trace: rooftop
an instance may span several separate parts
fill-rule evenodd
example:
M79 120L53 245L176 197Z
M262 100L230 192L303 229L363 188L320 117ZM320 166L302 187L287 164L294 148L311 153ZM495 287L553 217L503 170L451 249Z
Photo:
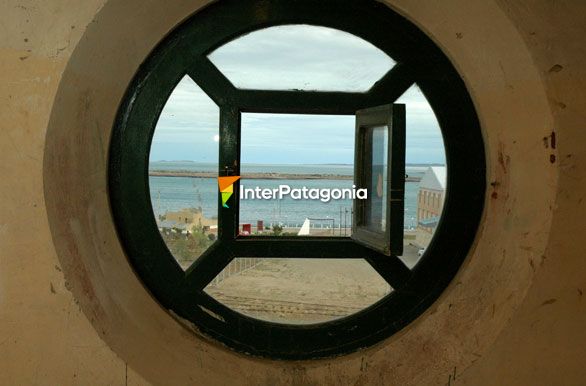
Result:
M432 166L427 169L420 183L419 187L425 189L443 191L446 189L447 173L447 168L444 166Z

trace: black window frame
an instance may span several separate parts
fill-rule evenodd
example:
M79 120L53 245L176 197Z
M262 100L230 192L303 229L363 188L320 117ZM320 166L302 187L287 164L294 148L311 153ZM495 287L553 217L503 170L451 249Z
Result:
M355 157L354 183L361 188L367 187L368 198L363 200L354 200L353 206L352 239L366 246L374 249L388 256L401 256L403 252L404 212L405 166L406 136L406 110L404 104L390 104L356 111ZM363 224L368 215L366 210L375 195L375 190L371 185L373 168L372 163L372 141L370 132L378 127L386 128L388 149L385 155L387 167L386 177L388 186L387 191L388 201L384 216L386 222L384 231L380 232L371 230Z
M374 0L220 0L206 7L182 23L159 44L138 70L121 103L112 133L109 156L109 183L110 203L119 238L136 273L161 306L193 324L197 330L240 352L277 359L305 359L342 355L376 343L398 331L419 316L435 301L457 273L474 240L483 211L486 192L485 152L479 120L464 82L445 54L416 26L384 4ZM149 150L157 120L172 90L184 75L188 75L220 106L220 146L219 175L240 175L240 115L244 112L348 115L369 107L392 103L414 84L418 85L432 107L441 128L445 146L448 172L444 209L435 236L417 265L411 270L396 256L387 256L357 243L349 238L289 237L278 238L238 237L238 200L231 198L230 208L219 211L219 239L185 272L179 267L160 236L151 205L148 177ZM344 318L321 324L299 326L271 323L247 317L228 308L206 294L202 289L235 257L336 258L363 258L394 288L389 295L364 310ZM215 49L243 34L271 26L289 24L310 24L338 29L355 35L371 43L389 55L397 64L366 93L247 90L236 89L206 56Z

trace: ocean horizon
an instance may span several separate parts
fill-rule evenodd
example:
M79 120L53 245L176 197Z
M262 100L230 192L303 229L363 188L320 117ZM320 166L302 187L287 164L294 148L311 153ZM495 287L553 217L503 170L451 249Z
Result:
M351 215L352 200L348 199L333 200L326 203L316 200L294 200L288 197L278 200L241 200L240 205L240 223L250 223L254 225L260 219L268 226L272 224L300 227L306 218L323 219L317 222L329 226L339 227L341 219L342 224L349 224ZM202 208L204 216L208 218L217 218L218 202L218 193L217 180L213 178L194 178L190 177L150 176L149 182L153 213L158 217L169 211L176 211L188 208ZM353 165L343 164L242 164L241 175L248 173L315 174L324 174L353 175L354 169ZM292 188L302 188L315 189L332 188L345 189L352 188L352 180L323 179L293 180L284 179L278 180L246 179L246 187L275 188L281 185L288 185ZM217 172L218 165L211 163L201 163L190 161L156 161L149 164L149 170L203 172ZM418 182L405 182L405 229L412 229L416 227ZM429 165L406 165L406 173L411 176L422 176Z

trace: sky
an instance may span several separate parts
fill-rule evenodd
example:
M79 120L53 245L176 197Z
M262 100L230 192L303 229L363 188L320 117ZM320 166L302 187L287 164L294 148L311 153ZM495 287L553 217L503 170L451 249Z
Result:
M224 45L210 55L210 59L237 87L251 89L289 89L343 91L366 91L394 65L394 61L375 47L361 39L347 33L322 27L304 26L279 26L251 33ZM353 164L355 116L336 116L244 113L242 117L242 163L291 164L321 164L328 163ZM186 76L179 82L163 109L154 134L150 157L151 161L188 161L215 163L218 159L219 109L191 78ZM443 143L435 114L415 84L395 103L405 103L407 112L407 140L406 163L445 163Z

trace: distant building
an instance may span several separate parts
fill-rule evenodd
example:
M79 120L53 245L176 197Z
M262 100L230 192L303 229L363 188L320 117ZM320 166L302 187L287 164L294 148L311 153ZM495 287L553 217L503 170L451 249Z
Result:
M162 230L169 230L176 229L180 231L186 231L187 229L187 225L189 224L178 223L174 221L169 221L165 220L163 221L159 221L158 223L158 227Z
M419 246L423 247L427 247L436 229L442 212L445 196L447 171L445 166L434 166L428 168L420 182L418 195L417 216L417 228L416 241Z
M191 232L194 227L203 229L205 231L211 231L215 232L217 229L217 219L209 219L203 216L203 212L201 208L189 208L173 212L167 212L162 220L158 221L159 228L164 229L171 229L175 228L184 232L186 231Z

